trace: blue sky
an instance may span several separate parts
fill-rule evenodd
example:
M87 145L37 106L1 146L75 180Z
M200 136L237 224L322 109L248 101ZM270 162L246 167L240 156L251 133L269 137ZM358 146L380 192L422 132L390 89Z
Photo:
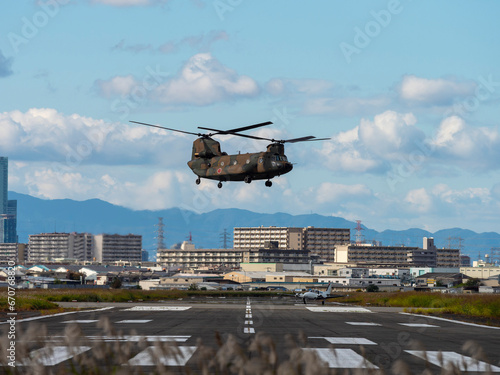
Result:
M4 4L0 25L0 130L0 155L10 157L9 189L43 198L100 199L135 209L184 208L199 212L232 207L262 212L315 213L362 220L365 225L378 230L417 227L433 231L454 226L480 231L500 231L500 135L498 113L500 94L500 3L492 1L361 1L157 0L34 0ZM293 172L274 179L273 188L266 188L261 180L251 184L227 183L219 190L214 181L203 181L200 187L194 184L196 176L187 168L193 137L129 124L130 120L149 122L193 132L199 126L227 129L270 120L275 125L250 132L255 135L290 138L308 135L332 138L328 141L287 145L286 154L295 164ZM227 153L264 151L266 143L228 136L218 138Z

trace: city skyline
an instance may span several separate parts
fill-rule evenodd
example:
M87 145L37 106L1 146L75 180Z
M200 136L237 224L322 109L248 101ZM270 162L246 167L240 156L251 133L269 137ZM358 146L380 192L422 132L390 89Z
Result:
M239 208L265 213L284 212L295 215L312 212L361 221L374 230L420 228L433 232L454 226L480 232L499 231L500 213L500 136L497 111L500 94L499 53L500 26L495 17L500 5L492 1L427 3L404 1L315 2L307 5L298 1L218 1L92 0L77 2L52 0L36 2L10 2L0 17L0 80L2 95L0 154L10 157L9 187L13 191L46 199L99 199L136 210L178 207L200 213L222 208ZM271 120L275 125L248 134L283 139L311 135L331 141L286 146L286 155L295 164L292 173L274 179L272 189L262 183L226 183L220 191L212 180L195 185L195 176L187 166L194 137L130 124L129 120L142 121L197 133L197 126L228 129ZM268 143L220 136L222 150L229 153L263 151Z

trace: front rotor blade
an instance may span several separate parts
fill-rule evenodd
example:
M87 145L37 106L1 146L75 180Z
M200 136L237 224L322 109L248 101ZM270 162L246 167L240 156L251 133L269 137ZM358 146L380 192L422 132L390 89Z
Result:
M257 128L260 127L272 124L272 122L268 121L269 122L265 122L248 126L233 129L227 130L223 130L210 128L202 127L197 127L200 129L213 131L217 132L211 135L220 134L234 134L239 132Z
M182 133L189 134L197 136L202 136L202 134L198 133L189 132L176 129L168 128L162 126L156 125L140 122L134 121L130 121L130 122L142 125L158 128Z

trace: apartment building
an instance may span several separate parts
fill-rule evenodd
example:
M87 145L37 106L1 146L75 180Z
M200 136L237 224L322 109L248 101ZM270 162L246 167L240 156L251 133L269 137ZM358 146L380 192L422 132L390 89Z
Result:
M29 236L27 261L30 263L52 261L56 259L65 259L90 260L92 247L92 235L84 233L43 233Z
M6 265L10 262L15 262L15 264L24 264L26 260L26 244L16 243L0 243L0 265Z
M321 260L328 261L334 261L334 250L337 245L344 245L350 243L350 229L336 228L324 228L306 227L302 228L288 227L240 227L234 228L233 241L235 249L257 249L266 248L269 242L276 242L278 245L278 249L287 250L305 250L310 251L311 255L317 255Z
M51 261L58 259L72 259L80 261L94 261L107 263L123 260L121 261L141 262L142 236L129 234L130 235L106 234L94 235L87 233L43 233L29 236L28 251L27 261L30 263L37 263Z
M341 263L355 263L358 265L380 265L410 267L436 267L451 268L458 267L460 262L459 249L439 249L435 247L433 238L423 237L423 248L414 247L398 246L358 245L357 244L338 246L335 252L335 261Z
M141 252L142 250L142 236L131 234L126 235L112 234L101 234L93 236L93 242L92 251L94 260L101 263L107 263L119 261L137 262L141 262L142 256Z
M238 268L242 260L242 251L235 249L196 249L193 247L181 247L181 249L161 249L157 254L157 262L163 267L168 268L175 267L191 269L197 269L201 268L210 269L214 269L219 267Z

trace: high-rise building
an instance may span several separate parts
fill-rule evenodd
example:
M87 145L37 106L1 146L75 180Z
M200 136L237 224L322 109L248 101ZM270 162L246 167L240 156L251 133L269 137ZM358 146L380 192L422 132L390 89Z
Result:
M0 243L18 243L17 232L17 200L8 200L8 157L0 157Z

